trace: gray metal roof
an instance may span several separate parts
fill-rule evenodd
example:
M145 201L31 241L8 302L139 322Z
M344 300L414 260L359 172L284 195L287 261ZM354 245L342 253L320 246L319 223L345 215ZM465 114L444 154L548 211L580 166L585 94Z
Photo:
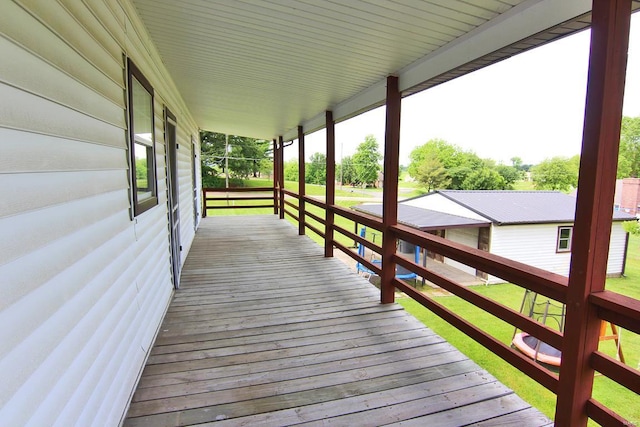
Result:
M170 74L198 125L202 128L225 133L270 139L283 134L286 140L296 138L298 124L308 133L324 127L326 110L333 110L334 120L341 121L383 104L386 93L386 76L396 74L403 97L582 29L589 25L591 0L484 0L480 1L438 0L363 0L341 1L286 0L237 1L224 0L132 0L148 33L133 36L152 40Z
M398 208L398 222L423 230L429 230L449 228L474 227L490 226L490 222L453 215L445 213L399 203ZM353 209L380 217L382 216L382 204L361 204L363 205L354 206Z
M498 224L545 223L574 222L576 198L570 195L555 191L504 191L482 190L469 191L457 190L440 190L435 192L457 203ZM635 218L625 213L617 211L613 213L613 220L630 220Z

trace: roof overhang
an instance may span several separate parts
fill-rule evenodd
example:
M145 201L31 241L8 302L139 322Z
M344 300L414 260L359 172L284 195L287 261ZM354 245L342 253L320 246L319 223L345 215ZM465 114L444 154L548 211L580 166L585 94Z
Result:
M292 0L265 0L258 2L215 0L132 0L138 11L185 102L201 128L225 133L268 139L284 136L285 141L297 138L297 127L301 124L306 134L325 127L325 111L331 110L335 121L339 122L383 104L386 93L386 76L396 75L404 97L582 29L589 25L591 0L513 0L484 2L481 7L468 2L452 1L443 6L441 1L401 2L360 1L351 3Z
M398 203L398 222L423 231L427 231L458 228L477 228L490 227L492 222L474 219L418 207ZM352 207L352 209L382 218L382 204L378 203L363 204Z

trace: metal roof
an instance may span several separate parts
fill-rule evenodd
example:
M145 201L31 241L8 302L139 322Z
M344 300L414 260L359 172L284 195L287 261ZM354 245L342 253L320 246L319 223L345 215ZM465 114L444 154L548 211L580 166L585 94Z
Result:
M467 218L459 216L431 210L399 203L398 206L398 222L423 230L432 230L450 228L475 227L483 227L492 224L488 221L480 221L476 219ZM363 204L353 207L353 209L380 217L382 216L382 204Z
M576 197L555 191L504 191L482 190L467 191L459 190L440 190L430 194L440 194L445 197L500 225L511 224L538 223L550 223L573 222L575 218ZM613 213L613 220L630 220L635 218L623 212L618 211ZM429 197L429 194L422 197Z
M132 0L165 64L199 126L204 129L239 135L271 139L283 134L285 140L296 139L298 124L308 133L325 126L325 110L332 110L335 121L341 121L384 103L387 75L397 75L404 96L443 82L583 28L589 24L591 0L357 0L337 1L295 0Z

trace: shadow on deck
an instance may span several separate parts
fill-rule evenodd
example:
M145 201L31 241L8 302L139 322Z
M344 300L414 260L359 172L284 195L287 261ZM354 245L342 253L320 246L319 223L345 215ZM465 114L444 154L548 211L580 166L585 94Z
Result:
M124 426L173 426L184 425L249 426L314 425L375 426L399 423L408 426L517 425L521 427L549 425L550 421L402 309L398 304L380 305L378 290L335 258L324 258L322 249L288 223L273 216L211 217L202 222L185 265L181 285L169 309L131 403Z

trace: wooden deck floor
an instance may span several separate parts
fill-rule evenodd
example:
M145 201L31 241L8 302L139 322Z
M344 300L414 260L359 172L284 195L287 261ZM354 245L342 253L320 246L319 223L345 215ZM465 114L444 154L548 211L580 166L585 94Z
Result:
M550 421L398 306L379 304L379 291L336 259L324 259L322 249L308 238L299 236L292 225L273 216L215 217L203 220L182 273L181 289L175 295L130 406L125 426L262 426L309 425L358 426L402 425L407 426L517 425L521 427L549 425Z

